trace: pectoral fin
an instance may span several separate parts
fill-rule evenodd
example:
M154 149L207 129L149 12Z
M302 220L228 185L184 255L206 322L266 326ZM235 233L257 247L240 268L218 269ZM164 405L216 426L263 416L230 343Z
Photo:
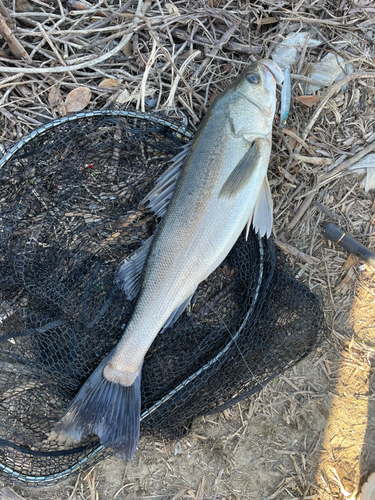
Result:
M247 224L246 235L246 239L247 239L250 227L252 222L255 231L258 232L261 237L265 235L268 237L270 236L272 230L273 218L273 206L271 193L270 188L267 177L265 177L262 184L254 209L249 219Z
M223 185L219 194L219 198L225 197L230 198L236 195L246 188L254 171L257 167L260 159L260 155L258 142L254 141L248 151L229 176Z

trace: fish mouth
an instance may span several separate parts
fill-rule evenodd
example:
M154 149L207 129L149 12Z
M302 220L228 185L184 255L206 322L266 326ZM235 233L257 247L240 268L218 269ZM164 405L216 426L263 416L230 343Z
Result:
M268 72L266 73L271 73L273 77L276 81L276 83L280 84L283 82L284 78L284 74L282 70L280 68L274 61L267 59L262 59L257 62Z

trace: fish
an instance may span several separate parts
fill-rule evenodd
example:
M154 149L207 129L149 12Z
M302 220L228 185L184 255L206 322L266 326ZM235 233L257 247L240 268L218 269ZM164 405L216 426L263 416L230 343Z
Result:
M228 254L246 226L248 234L251 223L260 236L270 236L272 227L272 199L267 173L272 143L272 128L276 104L276 84L282 82L283 73L273 61L263 59L251 64L213 101L190 143L175 158L172 164L161 176L142 203L162 219L154 234L122 262L114 279L129 300L136 298L134 309L118 344L101 362L84 384L52 431L65 434L79 441L91 434L97 435L103 446L112 449L115 455L127 461L132 460L139 438L141 402L141 375L144 358L155 337L174 323L187 307L198 285L218 267Z

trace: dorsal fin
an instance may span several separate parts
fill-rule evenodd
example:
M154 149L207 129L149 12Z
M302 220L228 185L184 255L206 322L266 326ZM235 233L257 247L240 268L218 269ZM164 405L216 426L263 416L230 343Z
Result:
M169 202L173 194L175 186L188 151L189 144L183 146L182 150L172 161L171 165L158 179L155 186L140 203L143 204L150 210L154 212L157 216L162 217L165 215Z
M145 241L139 248L123 260L116 272L115 281L122 290L124 290L127 300L131 300L137 296L140 289L142 272L154 235L153 235Z
M188 145L185 145L180 153L172 160L172 164L158 179L154 188L140 203L144 204L159 217L163 217L167 209L168 204L171 198L184 161L188 150ZM115 280L119 287L124 290L127 299L131 300L137 296L139 292L141 284L141 274L154 236L152 236L144 242L141 247L123 260L116 273Z

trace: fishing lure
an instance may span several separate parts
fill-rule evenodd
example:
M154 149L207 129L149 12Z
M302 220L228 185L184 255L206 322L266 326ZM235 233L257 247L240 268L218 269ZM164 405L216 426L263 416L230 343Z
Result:
M291 84L290 69L286 67L285 73L285 77L282 88L281 96L280 119L280 128L284 128L286 126L290 108L291 98Z

